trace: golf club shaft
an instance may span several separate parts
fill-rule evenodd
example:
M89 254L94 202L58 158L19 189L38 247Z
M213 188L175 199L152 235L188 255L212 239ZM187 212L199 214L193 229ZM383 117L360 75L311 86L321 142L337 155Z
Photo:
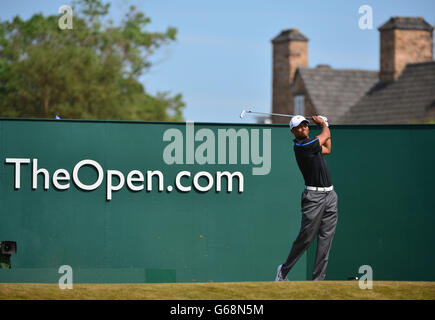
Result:
M246 113L262 114L266 115L270 115L279 116L288 117L292 118L294 116L292 115L285 114L273 113L258 112L254 112L252 111L246 110Z

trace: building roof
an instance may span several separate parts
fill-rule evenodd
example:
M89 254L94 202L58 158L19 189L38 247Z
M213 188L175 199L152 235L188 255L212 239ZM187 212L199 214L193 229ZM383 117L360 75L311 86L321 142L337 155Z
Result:
M426 30L432 32L433 28L430 24L425 21L422 17L391 17L388 21L378 28L379 31L389 30L393 29L412 30Z
M287 42L292 40L297 41L308 41L309 39L301 33L300 33L298 29L294 28L292 29L288 29L281 31L281 33L270 41L272 41L272 43L283 42Z
M300 67L297 71L295 77L299 75L302 78L304 85L317 113L323 115L327 116L330 123L337 123L340 118L354 105L361 99L378 80L378 72L374 71L345 69L315 68Z
M429 62L408 64L396 81L386 83L380 82L376 83L367 94L344 115L339 121L339 123L408 123L414 120L423 120L435 107L435 61Z

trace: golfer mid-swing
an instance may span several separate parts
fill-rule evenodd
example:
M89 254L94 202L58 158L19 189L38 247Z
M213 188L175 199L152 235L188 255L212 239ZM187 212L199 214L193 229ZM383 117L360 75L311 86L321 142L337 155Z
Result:
M328 258L337 222L337 195L333 188L328 167L323 155L331 153L331 141L330 132L326 118L319 116L312 116L312 120L322 128L321 134L314 138L309 138L309 133L308 120L302 116L296 116L291 119L290 124L291 132L295 135L294 144L294 151L298 166L305 180L305 188L301 196L302 218L300 231L296 239L293 244L287 259L285 263L278 266L276 281L280 281L287 280L287 275L290 270L311 244L317 235L317 247L315 263L312 278L314 280L324 280L326 275L326 270L328 262Z

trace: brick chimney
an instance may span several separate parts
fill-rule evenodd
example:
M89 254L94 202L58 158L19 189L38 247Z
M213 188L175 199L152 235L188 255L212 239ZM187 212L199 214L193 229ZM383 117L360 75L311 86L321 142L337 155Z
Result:
M272 108L272 112L277 113L288 113L290 109L293 110L293 98L290 86L293 80L297 68L303 66L308 66L308 38L299 32L298 29L288 29L282 31L279 35L272 39L273 51L273 85ZM272 117L272 123L286 123L288 119L280 117Z
M395 80L399 77L406 64L411 63L425 62L433 60L433 27L421 17L392 17L384 24L377 29L380 31L380 80L386 82Z

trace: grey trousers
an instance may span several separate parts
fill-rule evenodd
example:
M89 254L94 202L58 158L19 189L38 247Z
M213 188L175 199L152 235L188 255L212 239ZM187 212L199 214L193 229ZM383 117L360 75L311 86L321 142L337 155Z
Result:
M337 208L338 196L334 190L328 192L316 191L311 191L305 189L302 194L301 199L302 214L301 229L296 239L293 244L290 252L286 261L282 266L281 271L282 276L285 278L290 270L312 243L317 235L317 247L316 256L312 278L314 280L324 280L326 275L326 271L330 249L335 232L338 216Z

